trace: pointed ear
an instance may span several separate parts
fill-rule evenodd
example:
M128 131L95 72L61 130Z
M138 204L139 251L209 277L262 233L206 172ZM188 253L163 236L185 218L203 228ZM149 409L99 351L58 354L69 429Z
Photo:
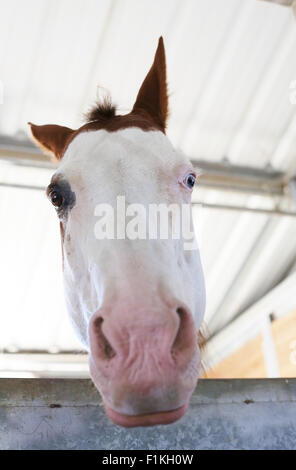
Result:
M166 76L166 62L164 45L162 36L159 39L158 45L153 64L141 87L134 105L132 112L144 112L148 113L158 127L165 133L166 123L168 115L168 98Z
M64 151L69 140L75 131L67 127L56 125L51 124L38 126L29 122L28 124L30 125L32 134L34 139L39 146L47 151L51 152L55 155L57 159L61 159Z

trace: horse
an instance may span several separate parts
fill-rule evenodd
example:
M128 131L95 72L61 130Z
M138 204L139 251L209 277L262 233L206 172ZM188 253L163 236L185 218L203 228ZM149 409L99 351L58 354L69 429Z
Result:
M120 115L110 99L97 101L87 114L85 122L77 129L53 124L37 125L29 122L32 137L40 147L54 156L58 164L46 192L58 215L62 245L64 290L67 310L76 335L89 353L89 369L92 380L101 395L107 416L117 425L128 427L168 424L180 419L186 411L201 372L201 357L198 337L205 310L205 284L199 249L196 240L194 249L184 249L184 237L108 237L97 237L95 227L98 222L97 216L102 203L115 210L119 195L128 204L146 208L151 204L174 205L178 207L190 206L192 190L196 181L196 175L188 158L173 147L166 134L168 114L168 96L166 60L163 38L160 36L153 63L140 88L131 112ZM168 216L169 235L173 230L173 218Z

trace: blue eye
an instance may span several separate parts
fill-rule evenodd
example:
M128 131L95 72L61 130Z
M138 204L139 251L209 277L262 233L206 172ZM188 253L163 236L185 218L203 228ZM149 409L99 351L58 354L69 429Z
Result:
M189 189L193 189L194 185L195 185L196 179L195 175L192 173L191 173L187 175L183 182L184 182L184 183Z

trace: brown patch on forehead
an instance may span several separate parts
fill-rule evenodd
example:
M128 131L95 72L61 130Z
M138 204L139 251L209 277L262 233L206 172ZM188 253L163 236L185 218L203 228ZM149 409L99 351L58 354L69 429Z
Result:
M105 130L109 132L115 132L119 130L131 127L135 127L139 128L144 131L154 130L158 130L163 131L160 126L156 125L150 115L144 111L139 113L139 111L136 113L132 112L128 114L124 115L119 115L107 116L103 114L97 117L96 121L88 122L72 133L67 141L63 151L62 157L66 151L70 143L74 140L76 136L84 132L94 131L101 130Z

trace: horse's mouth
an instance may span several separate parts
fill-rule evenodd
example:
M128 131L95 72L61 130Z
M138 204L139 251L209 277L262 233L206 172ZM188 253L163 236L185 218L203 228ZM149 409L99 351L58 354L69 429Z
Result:
M170 424L180 419L185 413L188 407L188 403L176 409L169 411L165 411L154 413L138 415L126 415L119 413L111 408L105 402L105 408L107 416L116 424L125 427L149 426Z

